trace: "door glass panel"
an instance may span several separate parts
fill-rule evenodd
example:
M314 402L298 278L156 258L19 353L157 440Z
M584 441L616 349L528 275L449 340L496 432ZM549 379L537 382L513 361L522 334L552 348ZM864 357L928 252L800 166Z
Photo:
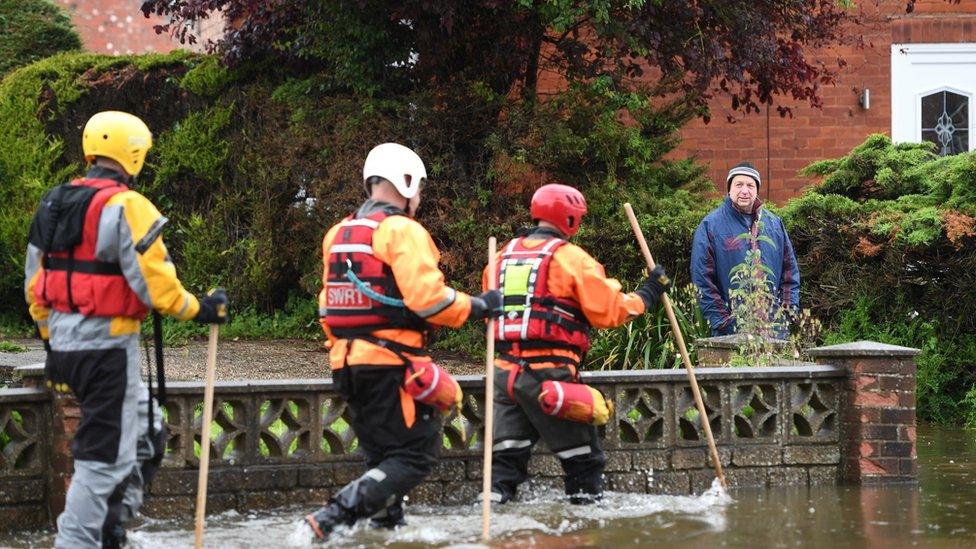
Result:
M922 113L921 119L922 127L922 140L935 143L937 153L941 156L956 154L969 150L970 131L969 124L969 97L948 91L941 91L923 97L921 101Z

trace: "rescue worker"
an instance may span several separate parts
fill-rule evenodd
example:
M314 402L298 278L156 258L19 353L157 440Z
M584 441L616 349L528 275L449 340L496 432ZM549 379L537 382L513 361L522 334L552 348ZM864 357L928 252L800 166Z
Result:
M415 219L427 173L418 154L400 144L386 143L372 148L365 161L362 180L369 199L353 214L327 231L323 241L323 287L319 299L321 322L328 340L333 379L351 411L353 428L365 457L368 471L334 495L327 505L304 519L316 537L325 540L337 525L372 517L375 526L392 527L403 523L402 498L430 473L441 443L442 422L437 409L408 393L411 383L404 381L413 370L436 368L424 348L430 329L435 326L460 327L465 321L482 319L502 305L497 290L473 297L447 286L438 265L439 253L427 231ZM449 392L450 407L460 405L461 391L451 376L438 369L442 386L430 388Z
M496 286L503 292L504 314L496 319L494 331L498 355L495 361L493 466L492 471L492 500L503 504L515 497L518 486L528 478L527 467L532 448L541 437L560 462L565 474L565 491L573 504L586 504L602 497L605 457L599 443L595 417L601 415L604 423L611 415L600 392L579 383L578 369L589 347L591 329L617 327L652 309L672 285L663 268L658 265L635 293L623 293L619 281L607 277L602 265L581 248L567 241L576 234L587 208L584 196L574 188L559 184L547 184L536 190L531 201L531 216L537 224L503 246L497 256ZM561 387L575 387L590 400L585 403L572 403L567 409L602 407L591 411L589 423L558 418L543 410L544 387L554 387L554 381ZM487 268L482 282L488 286Z
M109 111L94 114L83 129L82 148L89 166L86 176L46 192L31 224L25 269L25 291L28 307L48 351L45 368L48 387L61 392L73 392L80 404L82 417L72 442L74 470L63 511L57 521L56 548L121 547L125 541L123 522L134 515L142 502L144 484L153 476L163 456L166 437L158 407L140 379L139 341L141 321L151 309L181 319L209 323L225 323L228 299L222 289L199 299L186 291L179 280L161 236L167 220L148 199L130 188L152 144L151 132L141 119L125 112Z

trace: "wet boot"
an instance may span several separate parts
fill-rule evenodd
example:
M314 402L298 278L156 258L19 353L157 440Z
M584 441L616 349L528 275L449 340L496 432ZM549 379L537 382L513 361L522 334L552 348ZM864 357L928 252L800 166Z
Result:
M124 494L128 479L118 485L108 499L108 510L102 528L102 549L119 549L125 546L127 539L125 530L122 525L123 521L127 516L126 509L123 503Z
M574 505L587 505L595 503L601 500L603 496L602 493L592 493L578 492L578 493L570 495L570 503Z
M121 549L126 545L127 539L126 532L120 524L115 524L109 527L103 527L102 536L102 549Z
M399 526L406 525L402 502L401 498L391 505L371 517L371 524L374 528L393 529Z
M323 541L327 540L333 530L340 524L350 524L355 521L355 517L334 502L331 502L314 513L305 516L305 520L319 541Z
M570 503L576 505L592 504L602 499L604 486L603 479L603 471L605 463L604 453L600 451L584 455L561 460L561 463L566 474L565 479L565 492L570 498Z
M395 496L391 495L385 497L379 489L379 483L374 477L376 470L370 470L364 475L346 486L332 498L329 504L312 514L308 515L305 519L319 540L325 540L338 525L343 524L352 526L358 519L371 517L396 502Z

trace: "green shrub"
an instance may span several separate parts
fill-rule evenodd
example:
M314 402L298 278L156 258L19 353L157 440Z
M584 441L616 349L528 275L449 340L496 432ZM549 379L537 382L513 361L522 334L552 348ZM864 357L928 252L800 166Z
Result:
M81 48L81 41L68 15L50 0L0 0L0 77L12 70L57 53Z

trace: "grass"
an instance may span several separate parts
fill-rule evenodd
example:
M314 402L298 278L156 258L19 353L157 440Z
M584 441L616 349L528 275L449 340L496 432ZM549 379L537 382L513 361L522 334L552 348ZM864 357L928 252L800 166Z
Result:
M24 346L10 342L6 341L0 341L0 352L11 353L20 353L27 352L28 348Z

